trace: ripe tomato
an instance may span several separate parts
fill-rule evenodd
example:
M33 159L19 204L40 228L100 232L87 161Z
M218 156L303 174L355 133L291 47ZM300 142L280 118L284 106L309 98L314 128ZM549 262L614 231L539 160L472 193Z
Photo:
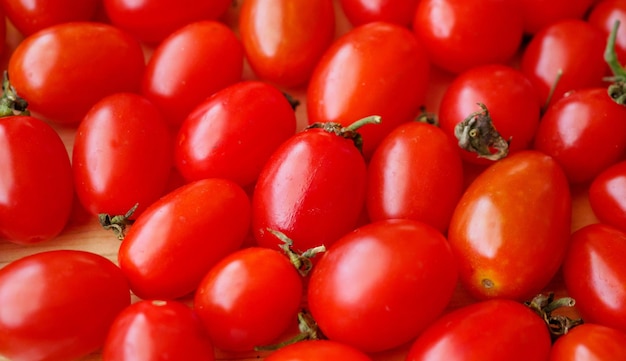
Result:
M374 22L353 29L335 41L326 52L316 67L308 85L306 99L309 125L316 122L337 122L345 126L356 120L373 114L380 115L383 120L381 124L365 126L358 131L363 135L365 157L369 158L384 136L399 124L414 119L425 99L429 69L429 64L421 45L409 30L401 26L383 22Z
M506 0L422 0L418 4L414 17L413 26L414 31L423 44L427 55L434 65L453 73L458 73L480 65L509 62L513 58L521 44L523 32L522 18L519 11Z
M247 0L242 4L239 16L239 33L249 63L255 74L261 79L269 81L280 86L293 87L305 84L309 79L313 70L321 56L334 39L335 29L335 18L332 0Z
M239 248L249 231L250 209L248 196L241 188L231 181L215 178L201 180L187 184L169 193L148 207L136 220L126 235L120 247L118 257L120 267L129 281L132 291L141 298L170 299L182 297L194 291L208 270L223 257Z
M376 21L384 21L408 27L410 26L419 0L414 0L339 0L340 7L349 21L353 26L357 26Z
M616 37L615 48L620 64L626 63L626 24L626 0L605 0L601 1L598 1L591 9L588 16L587 21L601 30L606 40L613 29L616 20L619 20L622 25L618 28Z
M0 238L23 244L34 243L50 239L60 234L70 217L73 201L73 190L72 171L68 154L60 137L50 125L36 118L28 116L10 116L0 119Z
M445 233L448 227L452 213L463 191L463 167L456 146L440 128L426 123L418 122L410 122L399 126L383 139L369 162L366 201L367 212L371 221L396 218L406 218L422 221Z
M546 286L558 270L569 242L571 215L571 199L567 179L557 162L550 157L536 151L527 150L519 152L501 160L488 168L473 181L462 196L453 214L447 238L455 254L459 266L461 283L474 297L481 299L498 297L523 300L533 296Z
M524 31L528 34L535 34L545 27L562 20L571 19L583 19L589 9L596 0L552 0L548 1L540 0L517 0L518 5L524 21Z
M274 86L258 81L243 81L224 88L205 100L189 114L182 124L177 136L175 147L176 168L189 181L212 177L228 178L245 187L253 184L270 155L285 141L291 136L295 134L297 122L294 111L286 97Z
M309 340L295 343L281 348L274 352L264 359L266 361L295 361L299 360L314 361L341 360L344 361L373 361L370 357L357 349L338 342L327 340Z
M109 260L97 254L82 251L58 250L38 253L13 261L0 270L0 302L3 306L0 310L0 355L9 360L67 360L79 358L97 350L103 345L107 331L117 314L130 304L131 299L128 284L119 268Z
M626 256L626 233L610 226L599 223L594 223L581 228L572 234L571 241L563 266L563 275L567 291L576 301L576 306L585 322L602 324L626 332L626 291L623 286L626 281L626 266L623 261Z
M590 184L588 198L593 212L598 218L602 222L621 229L622 231L626 232L626 160L613 165L600 173Z
M626 122L621 121L626 118L626 108L617 104L608 96L605 88L591 88L572 92L552 105L543 115L534 140L534 148L554 157L560 164L571 182L576 183L584 183L590 181L605 169L621 160L626 153Z
M296 324L302 298L303 286L301 277L296 268L285 254L278 250L259 247L249 247L233 253L223 259L208 272L200 284L194 298L194 307L215 346L220 349L234 351L250 351L259 346L265 346L276 341L291 326Z
M79 126L75 135L72 160L76 193L84 208L94 215L105 213L115 215L124 214L136 204L140 204L133 216L138 215L149 205L155 201L164 193L172 167L172 138L166 122L155 106L142 96L131 93L116 93L102 99L91 108Z
M565 335L558 338L551 349L549 361L606 361L626 359L626 333L620 331L609 327L591 323L586 323L573 328Z
M80 1L68 0L1 0L0 2L7 17L19 32L24 36L28 36L38 31L51 26L67 22L80 21L89 21L94 19L101 0L84 0Z
M412 340L444 311L453 295L457 282L457 269L449 244L441 233L422 222L404 219L396 219L369 223L347 234L328 248L315 265L311 274L308 288L307 299L311 314L324 335L332 340L344 343L366 352L375 352L393 348Z
M102 357L103 361L159 360L167 360L176 359L194 361L213 361L215 357L212 344L198 317L192 309L183 303L175 301L151 300L139 300L120 312L112 323L102 350Z
M59 123L68 124L77 124L94 104L103 97L118 92L138 92L145 65L143 52L139 43L129 35L113 26L101 23L79 22L72 22L53 26L32 35L21 41L9 59L8 72L12 84L19 95L28 101L30 110Z
M405 361L447 360L468 361L473 360L490 361L509 360L514 361L547 360L550 351L551 341L550 334L546 325L542 319L530 309L522 304L511 300L501 299L494 299L474 303L457 309L441 317L428 327L413 343Z
M193 109L209 96L219 90L240 80L243 72L243 64L244 54L243 47L234 32L224 24L217 21L201 21L186 25L172 33L157 46L148 62L142 84L142 94L154 103L162 112L173 128L178 128L180 124Z

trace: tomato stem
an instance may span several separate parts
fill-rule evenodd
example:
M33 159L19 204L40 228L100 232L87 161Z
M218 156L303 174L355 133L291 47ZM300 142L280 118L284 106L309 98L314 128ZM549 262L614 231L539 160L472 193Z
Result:
M310 340L318 340L324 338L315 321L307 310L302 310L298 315L298 323L299 333L295 336L282 342L272 345L262 346L258 346L253 349L256 351L275 351L281 348L301 341Z
M282 243L279 247L283 250L288 257L301 276L306 277L312 269L313 265L311 259L317 255L326 251L325 245L323 245L312 248L300 253L293 251L293 241L282 232L268 228L267 230L278 238Z
M575 300L570 297L564 297L557 299L554 298L554 293L551 292L546 295L544 294L540 294L534 297L531 301L525 302L527 306L541 317L547 325L553 340L569 332L569 330L583 323L582 318L574 319L558 314L554 315L553 312L559 309L573 307L575 304Z
M363 144L362 136L356 131L363 126L369 124L376 124L381 123L382 120L380 116L376 115L372 115L360 119L345 127L336 122L317 122L308 126L305 130L319 128L331 133L352 140L357 148L362 152L362 142Z
M430 124L435 126L439 126L439 122L437 117L435 113L431 112L428 112L425 106L421 106L420 108L420 112L416 118L415 121Z
M561 79L563 74L563 69L559 68L555 77L555 79L551 87L550 88L548 95L544 104L541 110L542 115L546 111L549 106L550 102L551 102L557 87Z
M495 161L502 159L508 155L510 139L506 140L499 134L494 125L486 106L481 103L477 103L481 110L472 113L462 121L456 125L454 133L457 139L459 147L465 150L476 153L479 158L483 158Z
M132 224L134 221L130 219L138 207L138 203L137 203L132 207L123 215L119 215L111 216L105 213L100 213L98 216L99 222L104 229L108 230L112 230L113 232L119 240L123 240L125 236L125 231L127 226Z
M621 21L616 20L608 39L604 54L604 59L613 73L613 76L606 79L607 81L611 81L612 83L608 88L608 94L617 104L624 105L626 102L626 71L619 61L615 48L617 33Z
M17 115L30 115L29 109L27 111L28 102L24 99L19 96L9 80L8 72L5 70L3 74L2 89L3 94L0 98L0 117L3 117Z

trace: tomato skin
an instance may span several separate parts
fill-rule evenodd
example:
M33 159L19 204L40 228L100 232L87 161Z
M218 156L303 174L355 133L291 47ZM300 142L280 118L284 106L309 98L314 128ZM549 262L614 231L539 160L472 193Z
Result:
M421 45L409 30L398 25L382 22L374 22L354 28L336 40L327 50L320 60L313 73L309 82L306 95L308 120L309 124L328 121L337 122L345 126L361 118L372 115L382 116L382 123L362 127L359 131L363 137L363 152L368 159L384 136L399 124L414 119L424 102L430 66Z
M28 36L38 31L51 26L67 22L80 21L89 21L94 19L100 2L99 0L85 0L81 1L65 0L1 0L0 2L7 17L19 32L24 36Z
M335 31L335 18L332 0L319 0L315 1L303 0L252 0L243 2L239 15L239 33L250 65L254 72L259 78L284 87L294 87L304 85L309 79L319 59L334 39Z
M626 26L623 25L626 23L626 0L603 0L597 2L591 9L587 18L587 21L601 30L607 40L613 28L616 20L620 20L620 27L618 28L615 40L615 50L617 54L618 61L622 64L626 62Z
M626 255L626 233L608 225L598 223L594 223L581 228L572 234L569 249L563 264L563 277L568 294L576 300L576 307L586 322L602 324L626 332L626 322L624 316L626 308L626 292L623 286L626 279L626 267L623 260Z
M354 361L373 361L369 356L354 348L338 342L327 340L309 340L295 343L281 348L264 359L267 361L323 361L331 360Z
M25 38L17 47L10 57L8 65L8 74L12 84L19 95L28 101L30 110L60 124L76 124L80 122L91 106L103 97L118 92L138 92L145 65L143 52L139 43L129 35L110 25L92 22L73 22L52 26Z
M547 360L552 342L546 325L540 317L527 307L515 301L504 299L493 299L470 304L454 310L442 316L427 328L413 343L406 358L407 361L444 360L468 361L472 360L493 361L506 359L514 361L541 360Z
M131 93L116 93L102 99L92 107L78 127L75 137L72 156L72 164L76 193L83 206L92 214L106 213L112 215L123 215L136 204L140 204L133 216L139 215L147 206L155 201L164 193L172 167L172 136L166 122L155 106L142 96Z
M601 222L611 225L626 232L626 161L621 161L606 169L596 176L589 186L588 197L593 212Z
M537 151L525 150L509 156L490 166L471 183L462 196L453 214L447 238L455 254L460 270L460 284L476 298L481 299L500 297L523 301L540 292L548 283L558 270L568 245L571 219L571 198L567 180L560 166L552 158Z
M297 322L303 291L302 278L287 256L282 251L259 247L248 247L233 253L223 259L208 272L200 284L194 298L194 307L216 347L223 350L236 351L251 351L257 346L265 346L273 343Z
M178 128L187 115L199 104L209 96L219 90L240 80L242 76L244 55L243 47L234 32L225 25L217 21L199 21L185 26L172 33L157 46L147 64L140 91L161 110L168 121L173 128Z
M252 185L256 180L263 166L272 153L285 141L296 132L297 121L294 111L283 93L272 85L258 81L242 81L222 89L196 107L183 122L177 136L175 151L176 168L189 181L212 177L217 177L231 179L243 187Z
M126 235L120 247L118 257L120 267L130 282L131 288L136 295L144 299L173 299L182 297L194 291L207 271L223 257L239 248L248 233L250 218L250 208L248 196L238 185L225 179L209 178L187 184L167 194L148 207L136 220Z
M360 227L344 236L328 248L315 265L310 277L307 298L310 311L324 335L331 340L347 344L365 352L375 352L394 348L407 342L414 338L443 312L451 298L457 283L457 271L453 255L447 241L440 232L422 222L402 219L373 222Z
M118 314L110 328L102 352L102 360L107 361L127 361L142 359L157 360L168 360L175 359L195 361L211 361L215 360L214 350L211 342L198 317L190 307L178 301L146 300L139 300L128 307Z
M374 1L362 0L338 0L341 8L351 24L357 26L376 21L385 21L407 27L411 25L416 8L419 0L378 0Z
M426 123L410 122L399 126L383 139L368 164L368 176L366 202L367 212L371 221L396 218L407 218L425 222L443 233L447 230L452 213L463 191L463 167L456 146L440 128Z
M2 307L0 314L0 355L8 359L17 360L63 360L76 359L95 351L103 345L108 329L116 315L129 305L131 297L127 282L118 267L108 259L90 252L70 250L56 250L37 253L12 262L0 270L0 300Z
M524 32L528 34L535 34L544 28L562 20L573 19L583 19L585 15L595 0L553 0L549 1L537 0L517 0L524 22Z
M566 334L556 340L550 352L550 361L605 361L626 359L626 333L620 331L609 327L591 323L584 323L573 328Z
M0 118L0 238L20 244L30 244L52 239L62 232L70 217L73 201L73 190L72 171L69 157L66 149L58 134L51 126L37 118L26 116L12 116Z
M626 116L626 108L617 104L608 96L605 88L591 88L572 92L551 106L542 117L534 142L534 148L554 157L562 166L571 183L585 183L590 181L602 171L621 160L626 153L626 124L622 121Z

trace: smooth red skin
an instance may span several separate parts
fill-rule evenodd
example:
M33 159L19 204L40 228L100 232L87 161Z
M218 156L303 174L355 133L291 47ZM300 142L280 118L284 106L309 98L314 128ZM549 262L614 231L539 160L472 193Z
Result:
M416 8L419 0L377 0L373 1L367 0L339 0L340 7L348 20L353 26L357 26L376 21L385 21L407 27L411 25Z
M321 340L313 340L298 342L281 348L269 355L263 360L270 361L324 361L331 360L354 361L373 361L370 357L364 353L350 346L337 342L323 339Z
M477 66L495 63L507 63L514 57L521 44L523 32L521 14L509 1L501 0L422 0L418 4L413 21L413 30L424 45L425 51L432 64L452 73L459 73Z
M172 136L166 122L156 107L141 95L130 93L118 93L104 98L93 106L78 127L74 140L72 163L76 194L84 208L94 215L105 213L112 215L123 215L135 204L139 205L134 214L134 219L146 208L164 194L173 164L172 147Z
M49 240L61 233L70 217L73 201L73 190L72 171L68 154L62 140L52 127L39 119L28 116L12 116L0 119L0 238L21 244L30 244Z
M615 49L619 63L622 64L626 62L626 0L605 0L601 1L598 1L591 9L587 17L587 21L601 30L607 40L612 31L616 21L620 20L620 25L617 31L615 42Z
M145 67L144 55L140 44L128 34L110 25L92 22L73 22L56 25L45 29L24 39L13 52L8 64L8 74L12 84L19 95L28 101L30 110L58 123L75 125L80 122L89 109L104 96L119 92L138 92Z
M215 361L214 348L196 313L188 306L178 301L144 300L139 300L123 310L115 319L109 330L102 351L102 361L129 361L141 359L147 360L162 361L174 359L194 361Z
M120 267L129 281L133 292L139 297L145 299L175 299L185 296L194 291L208 270L222 258L238 249L248 233L250 220L250 207L248 195L236 184L225 179L211 178L190 183L172 191L155 202L139 216L126 235L120 247L118 257Z
M460 271L460 282L477 300L500 297L524 301L540 292L550 281L559 268L569 242L571 215L571 199L568 182L560 166L550 157L539 152L528 150L508 156L488 168L471 183L462 196L452 217L448 234L448 239L455 254ZM493 287L485 287L482 280L491 280Z
M626 281L626 266L623 261L626 256L626 233L608 225L595 223L580 229L572 234L570 245L563 266L563 277L568 294L576 300L576 308L586 322L602 324L626 332L626 321L624 314L626 307L626 291L623 286Z
M22 35L27 36L51 26L67 22L78 21L89 21L94 19L100 4L100 0L84 0L80 1L68 0L1 0L0 2L7 17L15 27Z
M90 252L70 250L57 250L42 252L13 261L0 270L0 301L2 305L0 313L0 354L7 359L16 360L67 360L76 359L94 352L103 345L107 331L117 314L130 304L131 298L128 284L119 268L108 259Z
M483 103L488 109L495 127L504 139L510 139L509 154L528 148L532 145L532 141L539 123L541 107L538 94L529 79L520 71L505 65L484 65L466 71L458 75L450 84L444 93L441 100L438 117L440 125L444 132L456 142L455 127L471 114L482 109L476 103ZM478 157L475 153L457 147L459 153L464 161L474 164L485 165L493 163L493 161Z
M267 83L256 81L242 81L225 88L208 98L192 111L183 122L176 138L175 151L175 165L186 180L190 181L212 177L218 177L230 179L244 187L252 185L256 180L263 166L271 155L282 143L295 134L297 122L295 113L288 100L279 89Z
M257 346L264 346L272 344L292 326L296 325L302 299L303 287L302 278L296 268L282 251L259 247L249 247L236 252L224 258L209 271L200 284L194 298L194 307L216 348L236 352L251 351Z
M420 106L424 104L430 66L421 45L409 30L398 25L382 22L374 22L353 29L335 41L328 49L316 67L308 85L306 98L308 123L332 121L340 123L346 126L361 118L372 115L382 116L382 123L366 125L358 130L363 137L363 152L368 159L384 136L399 124L411 120L418 114Z
M383 219L406 218L425 222L443 233L447 230L453 211L464 189L462 162L455 145L440 128L426 123L411 122L399 126L382 141L369 162L366 202L367 212L370 220L374 221Z
M266 230L269 228L283 233L292 240L294 250L303 251L321 245L329 246L339 238L356 227L365 203L366 181L366 167L365 160L352 141L320 129L310 129L298 133L283 143L272 155L261 171L252 196L252 232L258 245L275 249L281 242L276 236Z
M495 299L475 303L456 309L444 315L428 327L412 344L405 361L447 360L470 361L496 361L505 359L514 361L541 360L547 360L550 352L551 341L547 326L540 317L527 307L520 303L506 299Z
M249 63L256 76L260 79L271 82L279 86L290 88L305 85L322 55L334 39L335 33L335 15L332 0L319 0L315 1L305 0L252 0L243 2L239 15L239 34Z
M603 78L607 72L607 66L603 58L604 49L606 44L606 38L602 31L585 21L576 19L558 21L536 33L523 51L521 58L520 69L530 80L537 90L542 104L546 104L551 90L557 78L559 70L563 72L556 86L549 104L553 104L568 91L592 87L598 87L607 86Z
M617 104L607 95L606 88L593 88L573 92L552 105L543 115L535 137L533 148L543 152L555 158L562 166L570 182L575 183L582 183L589 182L605 169L623 159L626 152L626 123L622 121L626 116L626 108Z
M217 21L199 21L185 26L177 30L161 42L155 49L147 64L145 74L143 78L141 92L159 108L173 128L178 128L182 122L192 110L208 97L217 91L241 80L243 69L244 51L241 43L233 31L225 25Z
M571 329L567 334L558 338L554 344L550 353L549 361L608 361L626 359L626 333L620 331L609 327L591 323L585 323Z
M373 222L348 233L328 248L316 264L310 277L307 298L310 311L324 335L331 340L344 343L365 352L376 352L394 348L412 340L442 313L449 303L457 283L457 271L453 255L447 241L440 232L422 222L404 219Z
M593 212L601 222L608 224L621 229L622 231L626 232L626 159L611 166L600 173L591 183L588 190L588 199Z
M583 19L587 12L596 0L553 0L549 1L539 0L517 0L518 5L524 21L524 32L528 34L535 34L545 27L562 20L573 19Z

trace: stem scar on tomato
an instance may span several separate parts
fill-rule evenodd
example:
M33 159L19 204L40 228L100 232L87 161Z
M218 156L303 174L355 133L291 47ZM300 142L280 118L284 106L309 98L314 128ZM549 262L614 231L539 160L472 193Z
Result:
M102 227L107 230L112 230L113 232L119 240L123 240L125 236L125 232L126 226L131 225L134 221L130 219L138 207L138 203L137 203L132 207L123 215L118 215L112 216L106 213L102 213L98 215L99 222Z
M478 157L496 161L508 156L510 140L506 140L499 134L494 125L488 110L486 106L481 103L477 103L481 110L472 113L461 122L456 125L454 132L456 139L457 137L459 147L465 150L476 153Z
M615 48L616 38L618 29L620 25L620 21L616 20L608 39L604 54L604 59L613 73L613 76L604 79L613 83L608 88L608 95L618 104L625 105L626 101L626 71L623 66L619 62Z
M381 116L376 115L372 115L360 119L345 127L342 124L334 122L318 122L310 125L304 130L309 129L320 128L326 131L353 141L356 147L362 152L363 143L362 136L356 131L361 127L368 124L377 124L381 123Z

